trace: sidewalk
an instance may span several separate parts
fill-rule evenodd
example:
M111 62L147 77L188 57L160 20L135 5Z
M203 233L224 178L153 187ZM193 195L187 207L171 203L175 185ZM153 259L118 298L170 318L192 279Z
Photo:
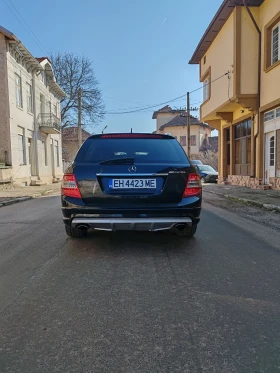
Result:
M249 188L230 185L208 184L203 185L203 190L206 192L215 194L244 203L249 204L255 206L264 208L268 210L280 212L280 191L274 190L259 190L249 189Z
M61 183L56 183L54 184L38 186L31 186L15 188L0 189L0 207L27 200L33 198L39 197L45 195L59 195L60 193Z

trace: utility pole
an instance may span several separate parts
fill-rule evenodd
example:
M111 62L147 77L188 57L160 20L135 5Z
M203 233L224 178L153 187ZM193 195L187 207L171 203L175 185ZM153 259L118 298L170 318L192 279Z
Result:
M83 89L79 88L78 93L78 144L79 148L81 147L82 143L82 90Z
M188 141L187 146L188 144L188 156L190 160L191 155L190 134L190 94L191 93L187 92L187 137Z

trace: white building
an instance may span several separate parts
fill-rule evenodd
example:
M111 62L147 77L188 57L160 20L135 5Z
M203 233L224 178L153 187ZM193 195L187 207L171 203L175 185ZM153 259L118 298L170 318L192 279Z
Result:
M187 124L186 111L178 109L173 109L167 105L159 110L155 111L152 118L156 120L156 132L162 134L169 133L176 138L181 145L187 154L188 145L187 142L188 141L187 130ZM195 159L199 153L202 143L205 138L210 138L212 129L208 124L200 122L199 120L191 115L190 118L190 143L191 155L192 159Z
M40 58L34 58L22 43L11 32L0 26L0 182L11 181L17 185L36 185L58 181L63 175L62 162L61 130L60 115L60 101L66 95L56 82L50 61L46 57Z

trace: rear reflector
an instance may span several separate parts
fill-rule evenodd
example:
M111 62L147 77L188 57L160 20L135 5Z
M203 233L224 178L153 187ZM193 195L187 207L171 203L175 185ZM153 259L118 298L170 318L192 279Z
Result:
M190 173L188 179L187 184L184 191L183 196L183 198L185 198L193 196L197 196L201 195L202 191L200 176L194 173Z
M66 174L63 176L62 189L62 193L65 197L66 196L77 198L82 198L80 193L76 179L74 174Z
M131 133L133 134L113 134L101 135L100 138L113 138L117 139L120 138L141 138L145 139L149 138L158 139L165 137L161 135L151 134L135 134Z

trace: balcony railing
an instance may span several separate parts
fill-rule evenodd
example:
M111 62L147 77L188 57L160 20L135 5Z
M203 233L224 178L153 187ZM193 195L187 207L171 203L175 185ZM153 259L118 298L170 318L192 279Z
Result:
M61 124L59 119L55 114L47 113L40 113L38 116L38 122L39 126L42 131L50 134L54 134L61 133Z

